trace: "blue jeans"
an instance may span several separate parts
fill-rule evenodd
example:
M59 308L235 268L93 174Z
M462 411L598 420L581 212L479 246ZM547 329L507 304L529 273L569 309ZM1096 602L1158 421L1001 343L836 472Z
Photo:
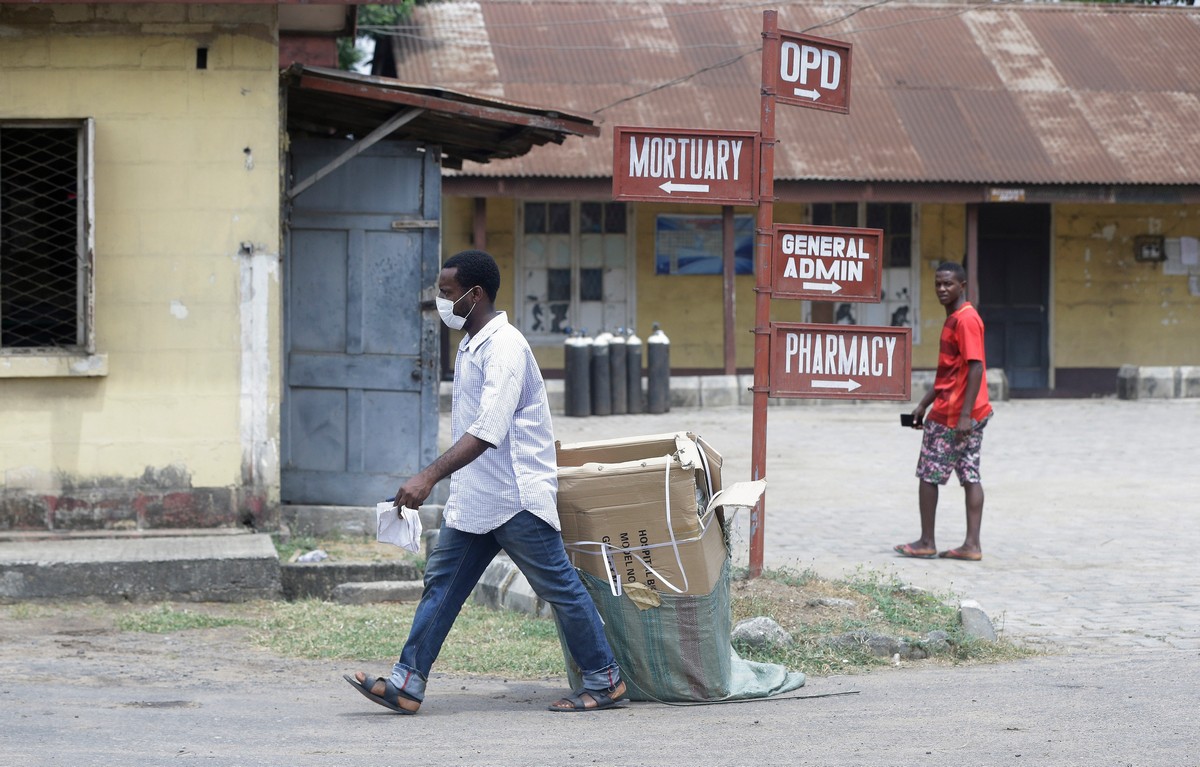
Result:
M595 606L567 558L561 535L544 521L524 510L490 533L472 534L445 527L441 528L437 546L426 565L423 594L414 616L409 636L391 675L391 682L413 700L423 701L428 675L446 637L467 598L493 558L502 548L525 576L537 595L552 606L570 653L581 671L585 688L606 689L619 683L619 671Z

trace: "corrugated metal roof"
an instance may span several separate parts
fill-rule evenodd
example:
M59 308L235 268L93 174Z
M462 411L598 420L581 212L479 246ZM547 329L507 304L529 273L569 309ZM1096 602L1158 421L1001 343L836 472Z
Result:
M532 103L549 104L596 118L604 128L600 139L571 139L561 147L536 149L522 158L463 168L469 176L610 177L612 126L758 131L762 10L778 9L779 28L853 43L853 70L849 116L781 104L777 113L776 179L797 180L1045 184L1200 184L1200 14L1196 9L1129 6L887 2L868 5L816 1L746 4L717 0L537 0L450 0L416 7L411 27L399 30L394 42L399 78Z
M409 84L394 79L297 64L284 71L283 78L288 85L287 108L288 129L295 133L321 136L350 135L363 138L407 109L413 117L391 131L387 138L440 146L444 167L460 167L464 160L479 163L522 156L534 147L552 143L562 143L567 136L595 136L599 131L591 118L494 97L458 91L452 88Z

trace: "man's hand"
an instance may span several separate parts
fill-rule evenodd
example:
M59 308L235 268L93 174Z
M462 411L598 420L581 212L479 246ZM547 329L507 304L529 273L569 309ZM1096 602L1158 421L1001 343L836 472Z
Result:
M918 405L912 412L912 428L918 430L923 429L926 407L923 405Z
M418 473L405 482L397 491L395 497L396 508L405 507L416 510L429 496L435 483L425 478L424 473Z
M957 437L962 438L967 436L975 427L978 423L968 415L966 416L960 416L956 423L954 430Z

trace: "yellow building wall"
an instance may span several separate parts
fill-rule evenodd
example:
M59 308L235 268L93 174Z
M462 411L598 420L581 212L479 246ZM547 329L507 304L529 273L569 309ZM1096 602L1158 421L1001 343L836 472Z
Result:
M1060 204L1053 207L1050 319L1051 367L1106 368L1124 364L1155 365L1199 364L1200 297L1190 294L1187 275L1166 275L1162 265L1134 261L1133 237L1143 234L1200 237L1200 210L1196 206L1107 204ZM723 369L723 281L720 275L690 276L654 274L655 218L659 213L720 214L716 207L641 203L629 205L635 224L637 334L645 340L657 321L671 339L672 369ZM966 260L966 205L925 203L916 206L916 239L912 267L917 297L912 364L915 369L936 368L939 333L946 315L932 287L937 263ZM487 200L487 249L497 258L503 277L498 307L512 312L515 205L512 199L494 198ZM753 367L754 277L746 274L736 278L735 309L736 366L741 370ZM447 198L444 207L443 238L445 256L472 246L473 199ZM772 321L809 321L811 309L804 301L771 301ZM562 346L534 347L540 365L549 372L563 368ZM806 220L806 205L777 204L774 221L799 223ZM754 208L736 208L736 214L754 214Z
M913 255L914 282L919 286L917 318L919 342L914 338L912 365L914 369L936 369L940 334L946 316L944 307L938 302L933 283L937 265L945 261L965 263L966 223L966 206L959 204L921 204L918 208L919 254ZM975 297L967 296L974 302Z
M1052 353L1054 367L1118 367L1123 364L1146 365L1200 365L1200 297L1189 291L1189 274L1166 274L1162 263L1135 261L1134 238L1139 235L1161 235L1169 239L1184 237L1200 238L1200 206L1110 204L1106 205L1058 205L1054 208ZM1192 275L1200 275L1200 269L1193 268Z
M280 305L278 273L280 168L276 7L272 6L0 5L0 119L95 118L95 352L108 357L107 376L83 378L0 377L0 490L52 491L103 477L119 483L170 467L184 470L195 487L236 487L250 479L278 492L278 436ZM208 47L208 69L197 69L197 47Z

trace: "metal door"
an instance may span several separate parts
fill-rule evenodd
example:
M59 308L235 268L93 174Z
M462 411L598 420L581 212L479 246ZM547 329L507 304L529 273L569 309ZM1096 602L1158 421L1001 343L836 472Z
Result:
M979 298L977 307L985 324L985 351L988 367L1005 369L1010 388L1014 390L1045 390L1049 384L1048 313L1051 214L1049 205L1029 204L988 204L980 206L978 233L979 266L978 271Z
M285 381L281 422L281 496L283 503L325 505L371 505L392 495L401 482L434 459L437 445L438 321L431 298L439 266L440 173L437 150L422 151L415 145L380 142L319 180L296 198L290 211L284 289ZM293 141L289 159L293 180L307 179L350 147L348 141Z

